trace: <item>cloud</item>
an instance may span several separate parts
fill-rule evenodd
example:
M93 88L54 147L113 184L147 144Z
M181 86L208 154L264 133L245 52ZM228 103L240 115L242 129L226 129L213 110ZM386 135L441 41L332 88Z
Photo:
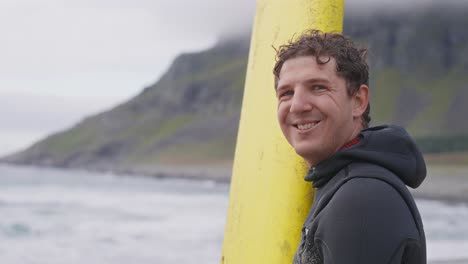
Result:
M370 14L371 12L382 11L386 12L391 11L412 11L438 5L450 6L457 5L462 5L468 2L465 0L446 0L442 1L438 0L353 0L345 0L345 6L347 13L344 15L366 14Z
M39 95L15 93L0 95L0 112L3 113L0 117L0 125L3 127L1 132L10 131L36 131L43 132L52 130L63 129L67 126L71 126L75 121L71 121L83 118L83 113L90 114L98 110L103 110L102 101L96 98L83 98L77 97L73 98L69 98L50 95ZM28 107L17 107L20 105Z
M134 69L144 67L153 67L160 62L170 60L179 53L206 48L214 43L217 37L227 32L237 33L250 29L254 13L255 1L251 0L224 1L206 0L189 1L179 0L167 1L125 0L70 0L66 1L48 0L48 5L32 0L0 0L0 58L0 72L13 74L17 72L21 74L53 71L59 73L64 71L103 68Z
M184 27L180 28L179 32L183 34L185 30L193 30L200 33L213 32L217 35L225 35L227 31L236 33L245 31L250 29L252 25L255 9L255 1L251 0L223 1L216 0L194 1L175 0L165 2L165 8L160 10L170 10L168 15L161 14L164 21L167 21L171 24L179 24L180 21Z
M0 157L26 147L38 140L53 132L56 132L70 127L79 120L82 119L85 114L89 115L94 112L103 109L102 101L92 98L70 98L45 95L13 93L4 93L0 95L0 126Z
M117 68L127 70L156 67L160 62L165 61L164 66L179 53L206 48L211 45L221 36L237 35L251 30L255 9L255 0L222 1L218 0L95 0L46 0L47 4L33 0L0 0L0 58L0 72L9 74L20 73L54 72L58 74L64 71L96 70ZM373 8L392 6L405 8L433 4L437 0L396 0L388 1L366 0L345 0L347 10L359 10L370 13Z

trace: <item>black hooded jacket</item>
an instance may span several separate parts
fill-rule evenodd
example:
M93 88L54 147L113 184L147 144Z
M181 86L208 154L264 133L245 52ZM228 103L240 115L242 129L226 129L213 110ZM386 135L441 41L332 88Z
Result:
M313 182L316 192L313 205L302 229L302 238L294 258L294 264L385 264L389 263L426 264L426 250L425 237L421 218L412 196L405 185L416 189L426 177L426 168L422 155L413 141L403 128L395 126L379 126L364 130L359 134L360 140L357 144L339 151L328 159L311 168L305 179Z

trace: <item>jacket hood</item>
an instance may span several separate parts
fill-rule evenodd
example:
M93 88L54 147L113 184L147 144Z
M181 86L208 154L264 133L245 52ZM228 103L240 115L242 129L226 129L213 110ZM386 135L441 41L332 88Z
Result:
M325 184L337 173L351 162L364 162L376 164L391 171L396 175L409 187L416 188L422 183L426 176L426 166L422 155L415 143L409 135L402 127L390 125L383 125L370 128L363 130L359 135L360 141L356 144L337 152L328 159L311 168L305 178L308 181L313 181L314 188L319 188Z

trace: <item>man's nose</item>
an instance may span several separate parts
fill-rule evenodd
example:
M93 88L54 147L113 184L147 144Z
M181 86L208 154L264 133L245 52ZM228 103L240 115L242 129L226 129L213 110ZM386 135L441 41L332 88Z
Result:
M313 106L312 107L312 102L310 96L301 89L296 89L296 90L293 96L291 105L290 110L291 113L300 113L312 110Z

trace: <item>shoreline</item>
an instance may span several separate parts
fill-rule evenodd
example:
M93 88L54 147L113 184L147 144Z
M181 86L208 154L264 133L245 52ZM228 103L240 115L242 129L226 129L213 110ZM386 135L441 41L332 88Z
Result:
M464 165L465 166L429 165L427 167L427 176L423 183L416 189L410 189L410 191L414 197L425 199L436 200L451 203L461 203L468 204L468 166Z
M428 261L428 264L464 264L468 263L468 259L455 259L453 260L440 260Z
M117 176L123 176L132 177L137 176L158 179L181 179L193 181L213 181L217 183L230 185L232 166L228 165L208 166L195 165L182 167L168 166L158 166L134 168L117 168L112 170L101 168L68 168L48 166L25 165L5 163L0 163L7 166L20 167L39 168L82 171L93 173L102 173L106 174L111 173ZM415 189L408 188L412 194L417 199L423 199L443 202L451 204L456 203L460 203L468 205L468 175L464 175L468 172L468 166L428 166L428 175L422 185Z
M433 201L443 203L449 205L463 205L468 206L468 200L463 199L463 198L448 196L437 196L430 194L420 194L422 193L415 194L411 191L410 191L412 194L415 200L420 200Z

